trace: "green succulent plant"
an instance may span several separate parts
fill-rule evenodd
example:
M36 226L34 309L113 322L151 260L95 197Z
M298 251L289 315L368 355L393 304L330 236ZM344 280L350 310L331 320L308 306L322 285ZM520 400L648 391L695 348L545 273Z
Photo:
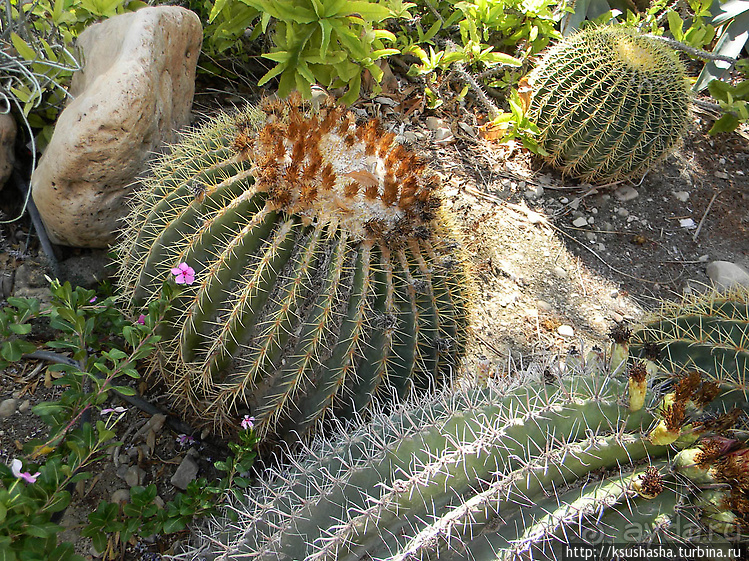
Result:
M663 42L627 27L586 27L566 38L549 50L532 72L529 81L533 91L528 114L539 128L538 143L548 154L547 161L565 174L590 182L605 183L641 174L672 152L678 144L690 119L691 96L684 68L675 53Z
M745 384L749 375L749 288L736 286L727 292L693 296L680 303L665 303L660 311L633 334L630 347L632 353L642 357L648 357L663 365L664 369L693 368L704 373L719 384L726 380L741 380Z
M306 110L298 98L290 103L269 101L235 115L223 115L188 135L155 165L137 197L120 246L122 284L135 314L157 296L163 282L183 283L162 329L158 353L159 369L178 408L189 416L221 428L237 422L237 411L250 410L262 435L306 435L329 412L345 417L360 413L374 402L403 398L414 390L430 388L449 378L458 366L465 344L468 307L468 282L460 250L437 193L439 183L424 161L402 147L374 121L359 127L345 110L325 104L316 114Z
M217 519L200 535L191 554L207 559L256 560L443 560L556 559L573 558L566 547L602 544L673 544L709 546L715 555L726 556L749 535L749 434L745 417L749 409L743 377L723 378L719 384L706 373L660 372L648 380L653 365L632 359L614 375L608 371L609 358L594 352L584 361L572 361L566 371L503 393L491 387L444 394L407 405L329 440L319 439L285 469L276 471L231 508L232 519ZM645 384L647 396L638 407L633 387Z

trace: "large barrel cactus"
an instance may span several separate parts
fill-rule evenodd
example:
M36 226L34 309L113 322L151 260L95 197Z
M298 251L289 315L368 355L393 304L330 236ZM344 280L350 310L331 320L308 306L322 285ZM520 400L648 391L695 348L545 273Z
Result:
M594 559L569 547L598 545L599 558L619 558L603 545L701 544L711 546L695 559L729 558L735 542L749 538L749 444L746 372L716 382L714 373L688 370L653 374L653 366L631 358L619 375L610 373L597 352L559 376L547 372L544 379L502 394L490 388L450 393L401 408L389 416L379 415L356 431L345 431L335 440L320 440L290 466L256 488L246 501L233 501L231 519L214 520L186 559L293 561L426 560ZM635 387L644 385L648 398L641 400Z
M163 282L181 284L163 326L157 356L174 403L190 416L223 427L237 421L237 411L250 411L261 434L295 432L304 436L329 410L346 417L361 412L374 400L402 398L414 388L430 388L454 373L464 347L467 318L467 281L459 248L440 204L437 179L423 160L402 147L374 121L359 127L350 113L328 104L314 112L298 101L270 101L232 116L222 115L188 136L155 164L135 202L120 248L121 280L135 315L159 294Z
M684 68L677 56L665 43L631 29L617 27L588 27L565 39L550 49L530 75L532 96L528 114L541 130L537 142L548 153L547 160L565 174L591 182L609 182L643 173L666 156L676 147L688 124L690 113L690 92Z

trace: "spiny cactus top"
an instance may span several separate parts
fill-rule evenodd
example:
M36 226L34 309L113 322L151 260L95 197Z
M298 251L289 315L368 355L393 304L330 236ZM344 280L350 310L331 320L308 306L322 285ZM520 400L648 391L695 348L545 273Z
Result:
M588 27L565 39L549 50L531 74L532 96L529 113L540 129L539 143L548 153L548 161L564 173L586 181L604 183L641 174L665 157L677 146L689 121L690 95L684 68L676 54L664 43L627 27Z
M237 419L237 411L247 409L257 418L260 432L305 433L331 409L345 417L366 408L373 399L402 397L415 387L427 387L449 375L457 366L464 344L467 315L466 278L457 242L441 210L437 180L424 161L400 146L375 121L358 127L350 113L327 104L315 113L295 102L269 101L233 116L223 115L190 134L154 166L134 204L120 248L122 281L135 313L156 296L172 269L185 262L195 273L181 287L163 327L158 359L172 396L188 413L219 425Z
M669 370L681 365L697 369L722 385L728 380L739 380L742 391L749 391L749 287L736 286L730 290L720 293L710 291L686 298L680 302L664 303L659 311L634 333L630 345L634 354L656 360Z

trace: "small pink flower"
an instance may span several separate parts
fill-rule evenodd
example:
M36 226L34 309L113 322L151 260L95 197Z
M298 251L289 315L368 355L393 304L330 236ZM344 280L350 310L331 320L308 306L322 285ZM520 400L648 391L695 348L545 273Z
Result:
M190 285L194 282L195 276L195 272L193 268L187 265L187 263L182 262L176 267L171 269L171 274L175 275L175 283L180 284Z
M145 314L140 314L136 322L136 323L141 325L145 325L145 322L146 318Z
M13 474L16 478L21 479L29 483L35 483L41 472L38 472L32 475L28 472L20 472L23 465L22 461L18 459L14 459L11 463L11 470Z
M176 437L176 442L181 446L186 447L191 445L195 443L195 439L192 437L188 435L184 434L181 434Z
M119 414L124 413L127 411L125 407L117 406L119 407L111 408L106 408L102 409L100 413L101 415L105 415L115 413Z
M251 430L254 426L255 418L249 415L244 415L243 420L242 418L241 425L242 429L247 430Z
M93 303L97 301L97 297L96 296L92 297L89 301L89 303Z

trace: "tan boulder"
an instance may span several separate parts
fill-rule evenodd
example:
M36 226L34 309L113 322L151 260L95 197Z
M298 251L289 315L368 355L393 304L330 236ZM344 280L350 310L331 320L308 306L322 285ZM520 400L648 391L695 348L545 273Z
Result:
M84 69L73 76L70 91L74 99L60 114L52 137L32 177L33 196L51 240L55 243L81 247L105 247L115 240L120 219L127 214L126 200L148 157L164 143L176 140L176 130L189 123L197 61L202 41L202 26L196 14L182 7L147 7L133 13L122 14L90 27L79 36L78 43L84 55Z
M14 148L17 131L17 126L13 117L9 114L0 114L0 191L11 175L15 161L15 155Z

